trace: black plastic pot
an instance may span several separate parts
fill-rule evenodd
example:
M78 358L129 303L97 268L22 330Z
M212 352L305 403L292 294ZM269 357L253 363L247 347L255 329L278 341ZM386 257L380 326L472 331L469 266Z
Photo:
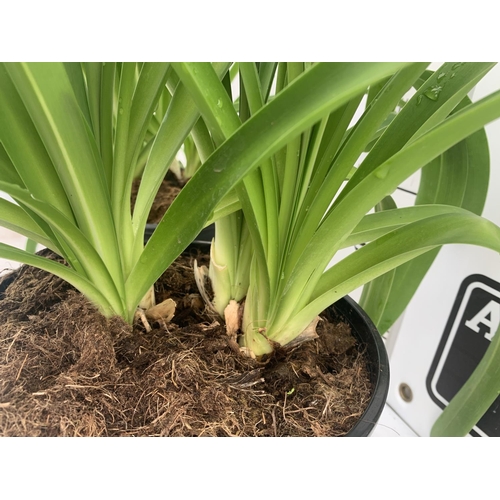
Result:
M347 322L351 327L353 335L357 338L361 345L366 347L366 353L369 363L373 393L370 401L364 413L352 429L344 437L366 437L371 434L385 406L389 388L389 360L384 343L376 327L361 307L350 297L346 296L335 303L328 311Z
M0 276L0 300L2 299L5 291L9 285L13 282L15 277L12 272L10 272Z
M203 246L205 245L209 247L215 234L215 225L213 224L202 230L193 242L194 246ZM146 243L153 233L157 226L157 224L147 224L146 227L144 237L144 243Z

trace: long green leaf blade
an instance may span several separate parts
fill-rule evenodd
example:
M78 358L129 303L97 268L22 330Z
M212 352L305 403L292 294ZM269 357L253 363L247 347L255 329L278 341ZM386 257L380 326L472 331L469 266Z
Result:
M339 248L343 240L352 232L353 228L372 207L386 196L390 194L407 178L420 168L461 140L475 132L500 116L500 90L460 111L396 154L364 178L328 215L302 255L300 262L287 284L285 294L292 293L304 305L313 292L316 283L335 251ZM303 289L294 285L295 281L309 284ZM310 279L314 273L317 279ZM290 308L297 306L290 304Z
M356 172L351 180L336 201L337 205L365 177L403 147L411 140L416 140L433 126L438 124L446 118L480 79L493 67L496 63L465 63L452 79L453 63L446 63L440 70L434 73L410 100L387 128ZM432 89L436 89L441 88L435 99L426 96ZM448 75L445 80L440 80L440 75L444 73Z
M50 240L41 227L19 206L0 197L0 226L4 227L35 241L49 248L59 254L60 252L54 242Z
M453 213L440 215L412 223L396 230L372 242L351 254L328 270L322 275L308 304L293 315L287 324L279 329L273 340L285 344L309 324L311 320L328 306L357 288L427 251L445 244L453 243L478 245L500 252L500 228L491 222L474 214Z
M77 262L71 264L82 265L81 274L95 284L107 297L107 301L112 304L116 312L124 312L123 302L118 290L123 284L119 282L115 284L107 268L99 255L83 233L62 214L48 203L36 200L30 196L29 192L0 181L0 189L19 200L43 220L47 222L61 237L77 258Z
M481 214L485 202L488 189L489 171L489 159L487 138L483 128L446 152L440 157L423 168L416 203L422 206L429 203L449 204L464 208L476 214ZM389 329L403 312L414 295L418 287L437 256L439 249L435 249L403 265L396 269L389 296L382 310L371 306L365 302L360 302L369 316L379 318L375 323L381 334ZM377 283L371 283L370 288L371 293L377 296L379 292ZM471 102L468 98L463 101L466 106Z
M82 65L80 62L66 62L64 65L69 79L73 88L75 96L82 112L90 128L92 125L92 120L90 116L89 105L86 88L84 75Z
M25 104L55 167L74 212L79 227L99 253L110 271L117 286L122 280L122 272L116 239L116 235L103 169L99 158L96 144L80 109L63 64L53 63L5 63L6 68Z
M289 140L356 95L363 89L402 68L404 63L367 63L352 65L341 63L322 64L318 63L302 75L251 118L217 150L197 172L181 192L159 225L127 282L129 293L129 303L139 301L150 285L192 240L203 226L220 199L240 181L244 175L286 144ZM182 214L191 209L200 215L198 222L182 220ZM176 221L176 235L171 229Z
M100 145L99 139L100 135L100 115L101 93L102 63L100 62L87 62L82 63L85 71L87 98L91 120L91 126L98 145Z
M53 164L28 112L7 72L5 65L0 64L0 107L2 118L0 122L0 141L3 145L5 153L9 158L10 166L6 161L4 170L11 166L15 167L15 172L7 172L9 176L2 176L3 180L26 186L36 198L51 200L51 203L69 218L73 218L73 213L65 192ZM15 182L15 177L22 178L22 183Z
M297 223L300 230L301 243L296 245L286 265L294 267L304 246L304 242L307 244L313 235L328 209L333 198L349 175L353 165L365 148L366 144L387 116L394 108L404 93L408 91L417 76L427 64L423 63L415 63L404 68L392 77L378 97L365 112L348 137L330 169L327 176L323 179L319 178L314 178L304 203L304 210ZM287 268L286 275L291 271Z
M432 427L430 435L434 437L461 437L467 435L497 398L500 393L500 327L495 334L484 356L468 380L445 408Z
M29 253L6 244L0 242L0 257L7 259L12 260L33 266L51 273L63 279L75 287L96 304L98 304L102 313L108 317L117 312L111 306L104 295L101 293L97 287L86 279L80 274L65 266L55 261Z

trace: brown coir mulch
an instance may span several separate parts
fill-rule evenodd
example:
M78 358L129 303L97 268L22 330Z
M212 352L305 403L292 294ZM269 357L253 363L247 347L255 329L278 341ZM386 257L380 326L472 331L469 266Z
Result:
M1 279L0 291L0 436L339 436L347 433L365 409L372 390L364 359L346 325L333 318L319 323L319 340L304 344L290 353L281 352L269 359L260 362L241 356L229 340L219 320L205 314L192 275L193 256L189 255L177 261L165 274L156 286L159 301L171 296L178 304L176 316L169 324L154 324L148 334L140 321L131 327L118 318L106 319L84 298L69 285L58 278L36 269L25 266Z
M169 207L180 192L183 186L177 177L169 169L159 189L149 214L147 222L150 223L159 223ZM140 183L140 177L133 182L131 197L131 205L132 211L135 204Z

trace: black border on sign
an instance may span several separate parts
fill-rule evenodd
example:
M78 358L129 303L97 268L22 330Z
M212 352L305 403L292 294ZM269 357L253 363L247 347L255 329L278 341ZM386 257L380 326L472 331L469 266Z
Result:
M456 298L437 349L426 379L426 387L429 395L434 402L443 410L447 405L443 404L442 401L437 398L432 389L431 383L442 355L449 336L464 297L466 291L469 286L474 283L479 282L492 288L498 290L499 283L484 275L479 274L475 274L467 277L462 281ZM474 436L478 436L480 435L473 430L469 433Z

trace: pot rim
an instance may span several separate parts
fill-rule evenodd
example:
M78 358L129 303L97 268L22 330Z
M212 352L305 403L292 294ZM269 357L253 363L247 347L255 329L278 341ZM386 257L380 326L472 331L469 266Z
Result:
M359 341L367 346L367 356L369 360L373 387L373 393L367 407L355 425L344 437L368 437L375 427L384 408L388 396L390 377L389 360L383 339L372 321L363 309L349 296L345 296L330 307L337 315L342 317L351 327L353 333Z

